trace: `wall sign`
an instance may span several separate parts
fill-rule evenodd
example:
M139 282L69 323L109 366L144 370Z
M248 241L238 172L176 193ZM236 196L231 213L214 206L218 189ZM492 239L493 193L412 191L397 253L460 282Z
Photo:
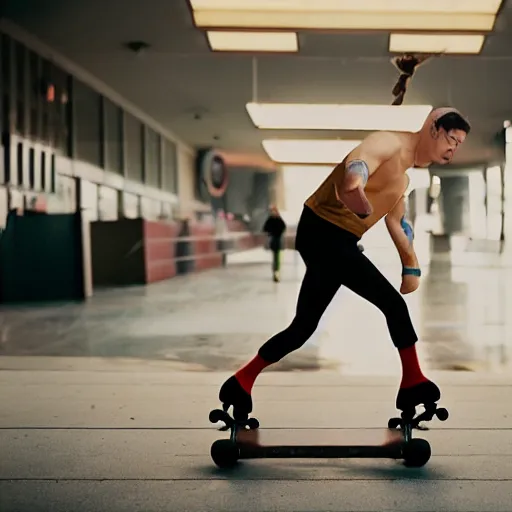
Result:
M229 179L229 175L227 167L223 158L216 153L214 149L211 149L199 155L199 186L203 196L207 195L206 199L213 197L218 198L223 196L228 185Z

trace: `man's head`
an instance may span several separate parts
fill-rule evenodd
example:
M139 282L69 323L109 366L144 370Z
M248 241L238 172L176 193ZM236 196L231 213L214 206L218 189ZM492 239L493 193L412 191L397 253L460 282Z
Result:
M429 115L426 120L420 133L419 147L418 149L429 162L436 164L447 164L451 162L457 149L465 140L471 129L469 122L455 108L435 108Z
M271 216L279 216L279 212L277 207L275 205L271 205L269 208L269 212Z

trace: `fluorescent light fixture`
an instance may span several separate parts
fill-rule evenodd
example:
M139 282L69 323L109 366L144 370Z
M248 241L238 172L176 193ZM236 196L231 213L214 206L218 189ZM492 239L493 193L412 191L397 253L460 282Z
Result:
M420 129L432 109L431 105L403 105L399 106L385 105L348 105L326 104L283 104L261 103L248 103L246 107L252 121L257 128L264 129L331 130L344 130L377 131L385 130L396 131L416 131Z
M327 164L336 164L342 161L361 141L357 140L295 140L273 139L267 139L262 141L263 147L271 159L278 163Z
M398 13L423 13L427 12L440 13L453 13L496 14L503 0L429 0L428 2L415 0L360 0L356 2L350 0L225 0L189 0L194 11L204 10L265 11L287 11L320 12L324 11L335 12L376 12L383 13L387 12Z
M389 51L399 53L409 52L430 53L465 54L480 54L486 36L482 35L457 35L435 34L391 34L389 42Z
M202 10L194 11L193 15L195 25L200 28L234 28L304 30L378 30L382 31L395 30L452 31L478 31L485 32L492 31L496 16L492 14L464 13L410 12L370 12L314 11L267 11L259 9L255 10ZM311 0L312 5L317 4Z
M298 52L298 43L297 34L292 32L258 32L250 31L246 32L224 31L208 31L207 35L210 46L215 51L242 51L265 52Z

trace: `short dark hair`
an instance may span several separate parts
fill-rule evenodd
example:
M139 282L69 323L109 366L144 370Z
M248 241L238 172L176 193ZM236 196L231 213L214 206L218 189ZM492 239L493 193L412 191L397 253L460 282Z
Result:
M444 128L445 131L448 132L452 130L461 130L468 134L470 133L471 127L468 121L457 112L448 112L435 121L435 125L437 129Z

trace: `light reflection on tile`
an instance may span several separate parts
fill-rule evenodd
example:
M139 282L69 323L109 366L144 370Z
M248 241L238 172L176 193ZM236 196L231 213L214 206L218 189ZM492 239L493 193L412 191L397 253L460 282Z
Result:
M281 284L270 281L269 252L253 251L231 257L229 268L183 277L144 288L102 291L86 304L52 305L35 308L5 307L0 309L0 355L32 355L122 357L174 360L205 370L231 370L243 363L271 336L286 327L293 318L304 266L294 252L285 254ZM512 369L509 353L512 337L512 268L505 266L500 255L463 252L431 254L428 234L419 234L417 246L424 273L419 291L405 297L420 340L419 354L426 367L444 369L508 371ZM276 369L321 368L326 366L348 374L398 375L399 360L388 333L385 320L381 312L343 287L331 303L315 334L302 349L287 357ZM395 251L385 239L376 236L367 242L367 254L394 286L400 287L400 263Z

